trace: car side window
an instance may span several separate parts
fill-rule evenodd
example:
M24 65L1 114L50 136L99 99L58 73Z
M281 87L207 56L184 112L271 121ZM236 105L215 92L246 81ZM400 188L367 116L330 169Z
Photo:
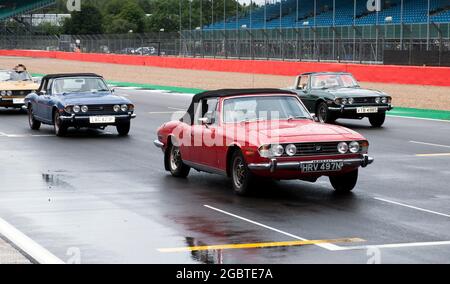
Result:
M309 76L301 76L300 80L299 81L298 89L305 90L307 89L308 84L309 80Z

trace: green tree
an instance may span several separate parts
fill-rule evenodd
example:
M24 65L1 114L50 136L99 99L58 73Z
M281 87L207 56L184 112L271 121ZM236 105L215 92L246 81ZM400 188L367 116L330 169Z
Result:
M108 26L107 24L106 32L112 34L121 34L128 33L130 30L135 31L137 30L137 26L134 24L124 19L120 18L114 18Z
M81 12L71 12L71 18L65 20L63 27L64 33L69 34L99 34L103 33L103 16L99 9L95 6L90 4L83 4L81 8Z
M123 6L119 15L117 16L120 18L127 21L132 24L136 26L136 32L141 33L145 31L145 23L146 15L144 11L136 2L132 1L127 1L124 6Z

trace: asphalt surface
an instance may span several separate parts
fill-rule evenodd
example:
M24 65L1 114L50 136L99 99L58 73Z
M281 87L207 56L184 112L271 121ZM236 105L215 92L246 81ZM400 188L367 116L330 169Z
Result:
M139 90L117 90L118 94L127 94L136 104L138 118L133 121L130 136L125 138L117 137L115 128L108 128L104 131L71 131L69 137L59 139L53 135L51 126L44 126L37 132L29 130L26 115L10 110L0 110L0 217L64 261L71 262L75 251L81 263L372 263L450 263L450 155L417 156L417 154L435 154L450 153L450 122L445 122L389 117L383 129L371 129L367 121L340 121L342 125L355 129L367 137L371 143L370 154L376 158L374 165L360 171L359 183L353 194L335 195L326 177L314 184L298 181L283 181L261 185L255 196L243 198L232 193L230 181L223 177L192 171L188 179L175 179L164 171L162 152L153 146L156 128L171 118L173 111L186 108L191 100L188 95L161 93ZM194 252L162 252L157 249L205 245L244 244L303 240L327 240L340 238L361 238L362 242L286 247L210 250Z

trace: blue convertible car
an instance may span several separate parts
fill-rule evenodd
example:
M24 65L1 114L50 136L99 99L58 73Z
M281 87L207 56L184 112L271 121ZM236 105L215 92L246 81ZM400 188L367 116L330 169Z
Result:
M130 129L131 119L135 118L134 109L134 105L127 99L114 94L114 90L110 90L102 77L95 74L60 74L48 75L44 77L38 90L34 93L29 94L25 99L25 106L28 110L28 117L30 128L34 130L38 130L42 123L45 124L53 125L57 136L65 136L69 127L81 128L85 127L89 128L104 129L108 126L116 126L118 132L120 136L124 136L128 135Z

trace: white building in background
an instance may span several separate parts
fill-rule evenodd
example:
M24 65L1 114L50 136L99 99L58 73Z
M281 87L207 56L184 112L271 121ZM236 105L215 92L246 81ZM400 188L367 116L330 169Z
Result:
M69 18L72 16L69 14L28 14L30 15L25 15L21 17L29 22L31 17L31 22L32 26L38 26L43 23L50 23L53 25L61 26L65 18Z

